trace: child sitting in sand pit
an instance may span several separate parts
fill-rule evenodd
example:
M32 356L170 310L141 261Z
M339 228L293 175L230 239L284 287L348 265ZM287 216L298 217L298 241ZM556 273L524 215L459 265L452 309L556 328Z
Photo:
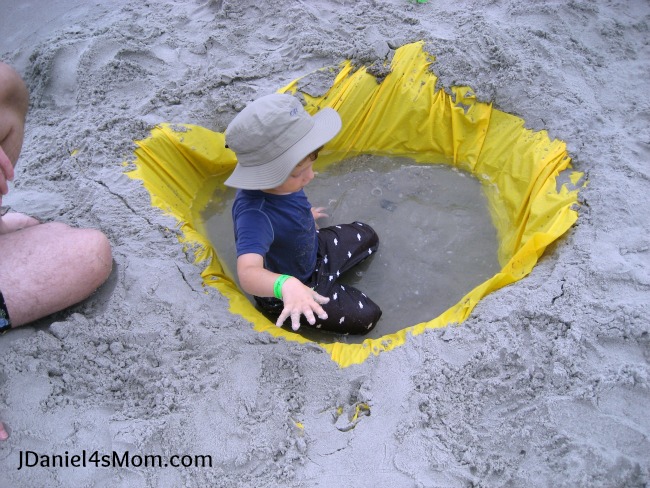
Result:
M315 177L312 166L324 144L334 138L341 128L341 119L335 110L327 107L311 117L295 97L285 94L272 94L254 101L235 117L226 130L226 144L237 154L237 167L224 184L239 189L232 208L237 256L237 272L241 287L253 296L262 310L277 319L276 326L282 326L289 318L294 331L307 323L315 328L346 334L365 334L374 328L382 313L378 306L356 288L337 282L341 275L374 253L378 247L378 236L371 227L360 222L332 226L318 230L315 220L326 215L323 208L313 208L302 189Z

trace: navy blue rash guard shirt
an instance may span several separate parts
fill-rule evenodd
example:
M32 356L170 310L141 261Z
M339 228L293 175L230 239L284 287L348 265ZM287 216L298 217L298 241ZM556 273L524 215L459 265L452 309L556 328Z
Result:
M276 195L257 190L238 190L232 208L237 257L243 254L252 253L262 255L265 268L276 273L292 275L306 284L312 275L316 265L318 243L315 222L311 212L311 206L303 190L286 195Z

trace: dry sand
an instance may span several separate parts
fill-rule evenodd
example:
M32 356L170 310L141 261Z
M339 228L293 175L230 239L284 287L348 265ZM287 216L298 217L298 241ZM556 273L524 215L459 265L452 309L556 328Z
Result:
M647 199L650 192L650 103L647 98L650 69L650 5L646 0L548 2L433 0L421 5L402 0L244 1L224 0L168 2L4 0L0 12L0 57L20 70L30 88L32 105L15 185L5 203L43 219L101 228L112 241L116 267L108 283L88 301L39 325L13 331L0 338L0 415L12 434L0 447L0 487L316 486L433 487L505 486L574 487L642 487L650 484L650 371L649 367L650 227ZM133 143L159 122L195 123L220 131L249 100L274 91L296 77L350 57L362 63L382 62L398 45L425 39L443 90L459 83L473 87L481 99L525 119L527 126L566 141L576 169L589 177L578 224L542 258L530 277L486 297L464 324L412 337L405 346L342 370L317 346L288 343L253 331L249 323L228 313L226 301L215 290L203 288L193 257L178 244L175 223L152 206L141 184L124 176L122 162L132 159ZM79 456L83 452L212 456L212 468L18 468L20 451Z

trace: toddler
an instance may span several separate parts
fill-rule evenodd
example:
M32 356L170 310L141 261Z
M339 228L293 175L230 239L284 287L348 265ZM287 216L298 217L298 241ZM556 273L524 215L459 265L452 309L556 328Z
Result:
M313 208L302 189L315 177L312 166L320 151L341 129L341 119L335 110L326 107L313 116L307 113L298 99L288 94L272 94L252 102L232 120L225 132L227 146L237 154L238 163L225 184L238 189L232 209L237 257L237 272L241 287L253 296L261 310L277 319L276 325L281 326L290 319L293 330L298 330L301 324L339 333L364 334L372 330L381 316L381 309L357 288L339 283L339 278L347 271L374 253L378 247L378 236L370 226L357 222L318 229L315 220L326 215L323 208Z

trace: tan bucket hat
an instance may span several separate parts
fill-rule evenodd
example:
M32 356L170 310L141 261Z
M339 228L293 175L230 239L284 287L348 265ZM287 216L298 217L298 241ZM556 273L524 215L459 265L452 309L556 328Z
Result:
M324 108L312 116L307 113L298 99L288 94L272 94L260 98L247 105L230 123L225 132L227 146L234 151L237 157L237 164L234 171L226 181L225 185L237 188L262 190L277 187L285 181L298 163L311 153L331 140L340 131L342 124L339 114L333 108Z

